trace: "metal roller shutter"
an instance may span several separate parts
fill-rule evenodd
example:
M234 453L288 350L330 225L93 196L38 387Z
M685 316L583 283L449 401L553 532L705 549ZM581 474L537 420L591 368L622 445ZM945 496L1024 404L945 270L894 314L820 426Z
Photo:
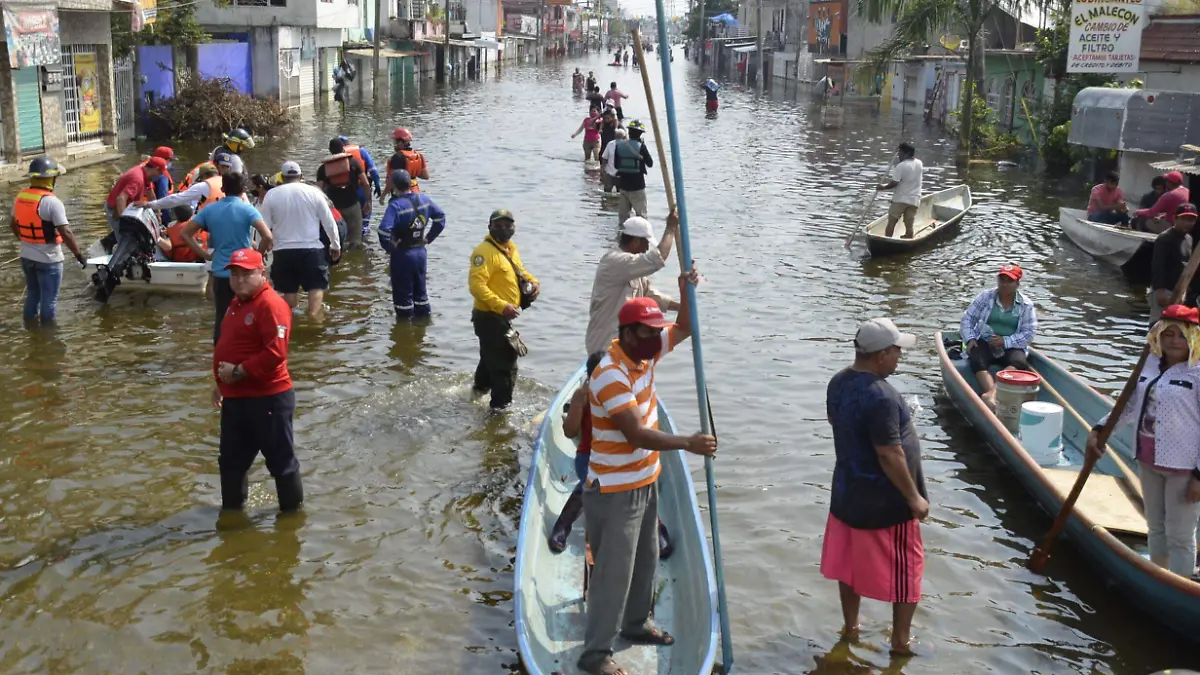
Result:
M311 104L315 98L316 88L316 59L308 59L300 61L300 93L302 104Z
M27 67L11 71L17 100L17 110L20 150L24 153L40 152L44 147L40 101L40 87L38 79L38 69L34 67Z

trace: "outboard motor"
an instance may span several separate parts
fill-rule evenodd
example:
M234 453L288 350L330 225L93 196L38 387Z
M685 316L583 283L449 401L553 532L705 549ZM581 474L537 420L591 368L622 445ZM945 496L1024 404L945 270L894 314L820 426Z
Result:
M153 260L160 227L159 215L155 210L130 206L122 215L116 228L117 242L107 264L99 265L92 277L95 299L100 302L106 302L122 279L150 281L150 264Z

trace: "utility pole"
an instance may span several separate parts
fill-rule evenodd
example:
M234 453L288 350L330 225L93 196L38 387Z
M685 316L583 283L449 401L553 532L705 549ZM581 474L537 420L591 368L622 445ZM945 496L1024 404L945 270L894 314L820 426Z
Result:
M376 0L375 5L375 11L376 15L375 19L373 47L373 72L372 74L374 82L373 90L377 96L378 90L378 83L383 77L381 66L381 49L382 33L381 29L384 6L383 0ZM364 15L365 13L365 2L364 4Z
M541 63L544 53L544 44L545 27L544 23L545 11L545 0L539 1L538 30L536 63Z
M762 0L757 0L756 21L756 34L757 70L756 76L757 86L760 92L762 91L764 73L763 69L764 61L763 53L764 49L762 14L763 11Z
M444 32L443 55L444 53L442 74L444 80L449 79L448 76L450 72L451 63L450 54L450 4L449 0L445 0L444 9Z
M699 46L700 52L700 58L697 62L703 67L706 54L707 19L705 15L705 0L699 0L700 34L700 42Z

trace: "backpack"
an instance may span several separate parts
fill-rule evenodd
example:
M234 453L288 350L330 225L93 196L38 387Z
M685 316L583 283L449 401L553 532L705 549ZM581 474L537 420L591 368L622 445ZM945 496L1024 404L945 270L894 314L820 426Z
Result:
M351 185L351 155L347 153L342 153L337 155L333 155L327 158L323 161L323 166L325 174L325 183L332 187L347 187Z

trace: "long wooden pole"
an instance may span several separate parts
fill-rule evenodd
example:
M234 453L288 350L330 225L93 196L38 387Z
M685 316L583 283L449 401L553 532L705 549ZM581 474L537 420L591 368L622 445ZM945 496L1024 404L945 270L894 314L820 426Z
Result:
M669 211L674 211L676 207L675 198L672 188L670 169L666 157L666 139L661 135L647 68L642 47L639 28L635 27L631 30L635 57L638 64L644 88L644 92L654 134L659 162L666 193ZM683 257L683 251L680 247L678 251L680 258L681 272L687 269L686 261Z
M676 208L679 219L679 252L687 270L691 267L692 256L686 204L678 129L676 115L670 57L660 61L662 74L676 198ZM721 633L723 673L730 675L734 672L731 632L723 570L713 457L705 457L704 462L717 593L719 625ZM694 284L684 284L692 310L690 314L694 368L701 433L710 434L714 433L703 362L700 316ZM655 0L659 48L669 47L668 23L663 0Z
M1076 481L1061 508L1051 528L1044 537L1040 545L1033 551L1027 564L1028 568L1037 573L1043 572L1049 559L1051 549L1058 536L1064 528L1085 485L1098 459L1090 453L1085 453L1085 460ZM1105 447L1122 413L1131 399L1150 353L1150 347L1148 342L1144 347L1141 355L1105 423L1098 432L1097 439L1099 447ZM1169 304L1177 304L1182 301L1190 284L1200 265L1200 255L1193 254L1173 291Z

